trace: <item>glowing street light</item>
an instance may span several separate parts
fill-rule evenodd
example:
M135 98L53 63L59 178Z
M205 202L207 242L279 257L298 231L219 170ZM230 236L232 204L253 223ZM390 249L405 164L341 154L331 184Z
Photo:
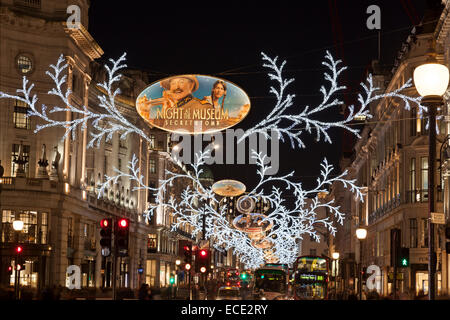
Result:
M428 107L429 123L429 130L428 185L428 196L429 206L428 219L429 223L428 232L428 278L429 288L428 292L429 300L435 300L435 291L436 255L434 247L434 225L431 221L431 216L435 209L435 174L436 152L436 111L443 102L442 97L446 91L449 83L449 70L446 66L439 63L436 58L435 45L435 40L433 39L429 50L427 54L428 56L426 62L415 69L413 74L415 87L419 94L423 97L421 103Z

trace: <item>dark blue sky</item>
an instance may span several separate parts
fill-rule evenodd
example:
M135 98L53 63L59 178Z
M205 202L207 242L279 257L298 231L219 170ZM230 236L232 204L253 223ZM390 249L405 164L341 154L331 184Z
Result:
M306 105L317 105L322 97L318 89L324 83L322 61L327 49L336 58L342 59L349 68L341 79L348 88L345 102L353 103L359 85L372 59L378 58L378 32L366 29L366 21L369 16L365 11L369 5L375 4L381 7L381 62L388 67L393 64L397 52L415 24L419 23L423 16L427 1L421 0L325 0L289 2L285 1L272 1L268 3L261 1L217 1L201 2L195 1L175 2L137 1L129 0L118 5L110 1L96 0L91 3L89 30L105 52L105 57L118 58L123 52L127 52L127 65L152 72L151 82L175 74L207 74L223 78L237 84L247 92L252 101L252 112L239 126L246 129L269 113L275 101L269 93L271 84L262 65L261 52L287 60L285 76L296 78L288 93L296 93L296 105L301 109ZM313 138L304 138L309 149L293 151L287 143L282 146L280 173L285 173L294 169L307 185L316 181L313 177L319 173L319 163L325 156L336 165L342 150L342 133L336 130L331 132L335 141L332 145L313 142ZM231 178L244 167L222 167L213 168L217 179ZM338 109L323 115L325 119L339 119ZM251 185L251 178L241 178Z

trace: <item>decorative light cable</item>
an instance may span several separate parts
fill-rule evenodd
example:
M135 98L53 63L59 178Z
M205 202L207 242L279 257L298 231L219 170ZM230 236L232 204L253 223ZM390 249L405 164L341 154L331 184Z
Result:
M301 183L294 181L294 172L278 177L265 175L269 167L264 164L265 154L253 152L258 168L259 183L246 195L254 200L261 199L270 203L271 210L258 223L269 222L273 227L266 231L258 242L269 246L256 246L248 234L233 227L226 205L220 205L218 197L211 188L202 184L201 179L202 167L210 156L212 148L197 153L190 170L184 170L181 161L173 158L174 170L166 170L164 177L157 188L147 186L138 167L138 158L134 155L126 173L114 168L115 176L107 176L98 193L99 198L111 183L117 183L122 176L136 182L133 191L145 189L156 194L156 203L148 208L143 214L147 220L154 214L172 214L176 219L171 228L176 229L184 225L191 225L193 237L204 233L205 239L212 239L213 246L218 250L232 250L248 268L255 268L267 261L277 261L281 263L292 263L296 258L300 241L307 235L320 242L316 227L322 224L332 235L336 233L336 223L342 224L345 217L333 200L326 202L319 200L318 193L326 191L328 186L336 182L342 183L362 201L362 188L357 186L354 180L345 180L346 171L336 176L331 176L332 167L325 158L321 164L321 174L314 189L304 190ZM317 119L319 113L344 104L333 95L346 88L338 84L338 77L346 69L327 52L323 63L330 71L323 74L330 87L320 89L323 98L320 104L313 108L306 106L302 110L294 111L293 94L286 94L286 88L295 80L283 78L282 72L286 61L277 66L277 58L273 59L262 53L264 66L272 70L268 77L278 83L279 89L271 87L270 92L276 96L277 102L274 108L266 118L245 132L239 142L254 133L260 133L270 139L269 131L274 130L284 142L286 136L294 147L306 148L300 137L304 130L308 133L316 132L316 139L331 143L328 129L338 127L347 130L358 136L358 130L350 126L352 121L361 116L372 118L367 107L374 101L390 97L401 99L408 110L411 103L417 104L420 116L427 109L420 104L421 97L412 97L402 94L403 90L411 86L411 80L392 92L374 94L380 89L374 87L372 76L368 76L366 84L362 83L364 94L358 94L359 108L355 113L355 106L349 106L349 114L343 121L328 122ZM0 97L20 100L30 107L29 116L36 116L45 122L36 126L35 132L52 127L65 128L64 140L70 133L75 140L77 128L88 129L91 136L88 147L99 147L101 140L110 141L114 133L119 133L122 140L131 132L150 142L144 131L134 125L120 113L114 102L121 89L113 89L120 80L119 70L125 68L125 53L116 61L110 59L111 67L106 66L107 80L99 84L107 93L98 96L99 104L93 108L73 106L70 102L70 88L63 92L62 88L67 76L62 74L67 67L62 54L55 65L50 66L54 73L46 72L57 86L47 93L59 97L65 107L52 107L49 114L69 111L81 116L67 120L57 120L50 118L45 104L39 110L36 106L38 98L30 93L33 87L24 75L22 89L17 89L17 96L0 92ZM317 218L317 212L325 207L333 217ZM177 183L187 187L175 194L173 186ZM293 195L296 200L292 203L285 201ZM285 185L282 190L275 185ZM313 198L307 204L306 198Z

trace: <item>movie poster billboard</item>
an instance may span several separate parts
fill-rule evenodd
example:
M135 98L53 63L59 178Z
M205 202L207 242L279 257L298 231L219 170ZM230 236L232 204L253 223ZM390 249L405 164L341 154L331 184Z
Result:
M171 132L194 134L217 132L236 125L244 119L250 110L250 100L246 93L236 85L228 81L210 76L189 74L172 76L153 83L141 92L136 101L136 109L140 116L152 126Z

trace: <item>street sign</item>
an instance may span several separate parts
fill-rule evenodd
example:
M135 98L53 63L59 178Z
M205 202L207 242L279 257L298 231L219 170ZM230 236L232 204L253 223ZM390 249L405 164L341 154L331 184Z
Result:
M445 224L445 215L444 213L432 212L431 213L431 222L435 224Z

